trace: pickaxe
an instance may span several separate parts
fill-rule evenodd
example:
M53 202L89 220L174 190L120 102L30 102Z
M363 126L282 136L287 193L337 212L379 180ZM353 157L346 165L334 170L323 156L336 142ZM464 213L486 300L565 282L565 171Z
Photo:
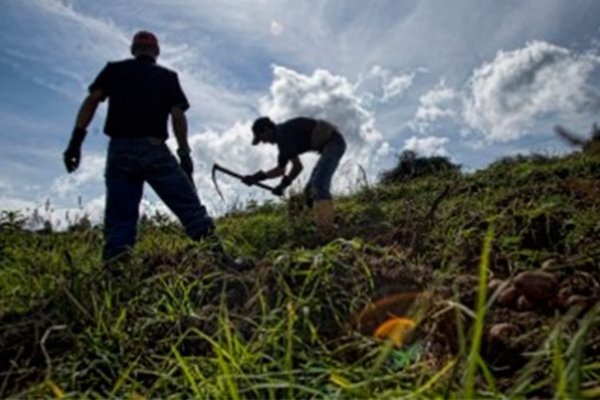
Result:
M216 178L216 172L219 171L236 178L241 180L244 176L240 174L223 167L215 163L212 169L212 179L216 189L220 197L224 200L224 197L218 185ZM271 192L274 188L270 186L259 182L254 185Z

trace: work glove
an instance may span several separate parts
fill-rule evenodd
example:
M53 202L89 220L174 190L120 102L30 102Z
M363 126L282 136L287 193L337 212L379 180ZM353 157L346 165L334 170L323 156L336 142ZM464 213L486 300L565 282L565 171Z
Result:
M271 192L275 195L280 196L284 194L285 189L291 185L292 181L288 176L284 176L281 181L280 184L273 188Z
M81 147L86 134L86 129L74 127L69 143L66 149L63 153L63 161L66 169L68 173L74 172L78 167L80 163L81 157Z
M186 175L187 175L191 182L193 182L193 162L190 155L190 150L184 150L180 148L177 150L178 158L179 156L180 165Z
M251 186L267 178L266 174L261 170L251 175L247 175L241 178L241 181L245 184L249 186Z

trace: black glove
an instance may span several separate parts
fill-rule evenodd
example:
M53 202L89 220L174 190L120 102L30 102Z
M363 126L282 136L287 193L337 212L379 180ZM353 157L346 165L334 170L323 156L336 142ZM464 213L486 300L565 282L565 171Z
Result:
M281 181L279 185L272 189L272 192L274 195L281 196L284 194L285 189L291 185L292 181L288 176L284 176Z
M177 153L180 161L180 165L183 170L190 180L191 181L193 182L193 162L190 155L190 151L188 150L182 150L181 148L177 150Z
M81 157L81 147L84 139L87 133L85 129L76 127L73 130L70 141L66 149L63 153L63 159L65 167L68 173L75 171L78 167L80 163Z
M266 174L261 170L252 175L247 175L241 178L241 181L245 184L249 186L251 186L267 178Z

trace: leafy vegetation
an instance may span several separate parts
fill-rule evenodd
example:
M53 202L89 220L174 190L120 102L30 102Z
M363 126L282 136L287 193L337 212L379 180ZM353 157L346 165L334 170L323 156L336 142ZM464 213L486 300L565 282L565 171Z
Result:
M392 169L383 173L381 177L382 183L399 183L408 180L429 175L456 174L459 172L460 166L453 163L446 157L441 156L419 157L414 151L406 150L399 155L397 165Z
M2 213L0 241L0 397L167 397L173 395L204 398L425 397L518 397L597 398L600 394L600 180L600 155L586 151L560 158L535 156L504 159L479 172L461 175L453 165L398 179L402 157L396 172L384 174L383 184L362 189L336 202L338 239L320 244L300 195L281 205L270 204L233 213L218 220L219 232L230 252L253 260L256 268L239 274L224 269L207 244L190 242L178 226L159 216L143 220L134 258L118 267L105 268L100 261L101 229L84 224L65 232L24 230L26 221L16 213ZM415 331L381 337L382 325L398 317L411 318Z

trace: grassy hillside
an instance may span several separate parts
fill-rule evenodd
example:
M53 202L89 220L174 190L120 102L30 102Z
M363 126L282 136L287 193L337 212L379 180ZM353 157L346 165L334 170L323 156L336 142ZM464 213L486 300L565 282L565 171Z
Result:
M464 175L451 168L415 175L389 174L385 184L365 186L336 203L338 239L325 244L316 241L310 216L296 197L284 205L268 205L234 213L218 221L219 231L231 253L254 260L256 268L235 274L222 268L206 245L188 241L178 226L160 217L144 220L134 258L119 269L104 269L99 259L102 242L100 228L74 227L70 232L30 232L23 229L19 215L3 213L0 237L0 396L99 397L166 397L173 394L205 398L436 397L600 397L600 155L580 152L563 158L521 157L501 160L480 172Z

